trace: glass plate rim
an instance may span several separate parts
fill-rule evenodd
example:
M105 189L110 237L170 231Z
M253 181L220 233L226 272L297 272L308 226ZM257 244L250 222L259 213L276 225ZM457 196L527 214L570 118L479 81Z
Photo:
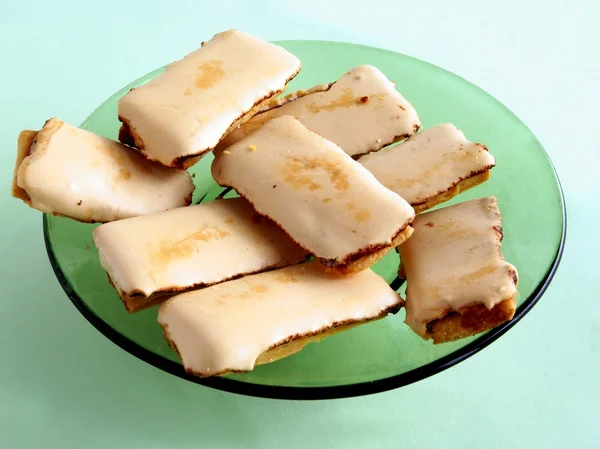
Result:
M362 47L377 51L390 53L415 60L459 78L492 98L509 113L517 118L536 140L546 157L554 174L560 194L562 229L559 246L552 264L545 276L533 292L518 308L512 320L491 330L467 345L441 358L415 369L403 373L373 381L344 385L321 387L309 387L277 386L249 383L224 377L208 378L200 378L187 373L181 364L158 355L127 338L95 314L75 291L62 270L53 252L49 234L47 214L43 214L42 222L45 248L53 271L66 295L81 314L103 335L123 350L154 367L188 381L222 391L254 397L289 400L315 400L345 398L361 396L383 392L409 385L439 373L463 361L477 353L498 339L524 317L539 301L551 283L560 264L565 246L567 227L566 203L562 186L555 167L544 148L525 123L500 101L476 85L454 73L436 65L409 55L382 48L360 44L335 41L302 39L304 40L278 40L273 43L300 42L318 42ZM125 91L133 83L163 69L163 66L150 72L129 83L114 93L91 112L79 126L84 127L91 117L109 100Z

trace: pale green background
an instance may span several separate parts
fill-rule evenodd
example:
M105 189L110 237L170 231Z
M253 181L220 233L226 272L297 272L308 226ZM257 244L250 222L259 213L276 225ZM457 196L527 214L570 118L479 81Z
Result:
M277 448L311 447L470 448L591 448L600 446L600 303L598 297L598 170L600 97L597 84L599 78L597 2L505 0L501 2L465 1L334 1L191 2L108 1L10 2L0 0L0 79L2 88L1 169L2 233L0 239L0 280L3 292L0 305L0 448L163 448L220 447ZM289 402L251 398L214 391L165 374L122 351L93 328L74 308L54 278L42 244L41 215L8 197L17 133L23 128L38 128L50 115L77 124L102 101L129 81L192 50L219 30L235 27L268 39L327 39L362 43L392 49L432 62L467 78L501 100L529 125L550 153L564 184L569 216L567 247L560 270L544 298L516 327L486 350L446 372L405 388L368 397L322 402Z

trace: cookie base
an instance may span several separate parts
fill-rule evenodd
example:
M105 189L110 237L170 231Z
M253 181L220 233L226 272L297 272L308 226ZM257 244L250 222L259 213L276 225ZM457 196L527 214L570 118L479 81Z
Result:
M514 296L497 304L491 309L487 309L484 304L479 304L467 307L459 312L451 312L439 319L433 320L427 324L427 332L424 339L433 339L434 344L438 344L457 340L475 335L493 328L512 319L516 309L516 302Z

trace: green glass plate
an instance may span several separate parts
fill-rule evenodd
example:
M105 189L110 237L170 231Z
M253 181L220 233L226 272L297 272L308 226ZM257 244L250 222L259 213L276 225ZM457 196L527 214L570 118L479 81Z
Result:
M224 390L256 396L299 399L311 399L355 396L399 387L435 374L467 358L497 339L529 311L546 289L558 265L563 248L566 228L564 200L555 171L543 148L526 126L504 106L485 92L461 78L435 66L403 55L370 47L322 41L286 41L278 43L302 59L303 71L289 86L290 91L336 80L347 70L361 64L374 64L396 83L398 90L416 107L425 129L439 123L450 122L462 129L470 140L486 143L498 162L490 181L463 194L445 205L492 194L498 198L504 221L504 257L518 268L520 275L518 306L515 318L511 322L477 337L435 346L414 334L404 323L404 312L330 337L318 343L308 345L300 353L274 363L260 366L250 373L203 380L186 374L176 355L163 339L161 329L156 321L156 307L133 315L126 311L101 266L91 238L94 226L52 216L44 216L44 231L48 254L59 281L74 304L91 323L120 347L143 360L165 371L197 383ZM138 86L161 73L161 68L141 78L122 89L106 101L84 121L82 128L116 139L119 124L117 117L117 101L132 87ZM212 200L222 192L209 175L212 156L207 156L190 170L195 176L195 202ZM373 268L392 284L396 278L398 256L393 250Z

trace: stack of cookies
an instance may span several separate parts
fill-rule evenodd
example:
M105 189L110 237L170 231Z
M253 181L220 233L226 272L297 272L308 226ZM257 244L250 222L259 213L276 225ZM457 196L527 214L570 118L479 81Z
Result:
M129 313L158 305L158 323L188 372L205 377L246 371L297 352L307 343L406 309L406 323L420 336L437 344L475 335L513 318L518 271L501 256L501 217L495 197L482 198L422 213L487 180L496 161L483 144L470 142L457 127L444 123L422 131L417 112L380 70L368 65L352 68L337 81L279 97L301 68L299 59L284 49L235 30L220 33L148 83L127 93L119 102L119 143L52 118L38 131L23 131L19 138L12 194L40 211L89 223L104 223L92 231L101 264ZM239 197L190 206L194 185L186 169L210 152L215 156L210 170L217 184L234 189ZM400 253L399 275L408 281L405 301L370 267L394 248Z

